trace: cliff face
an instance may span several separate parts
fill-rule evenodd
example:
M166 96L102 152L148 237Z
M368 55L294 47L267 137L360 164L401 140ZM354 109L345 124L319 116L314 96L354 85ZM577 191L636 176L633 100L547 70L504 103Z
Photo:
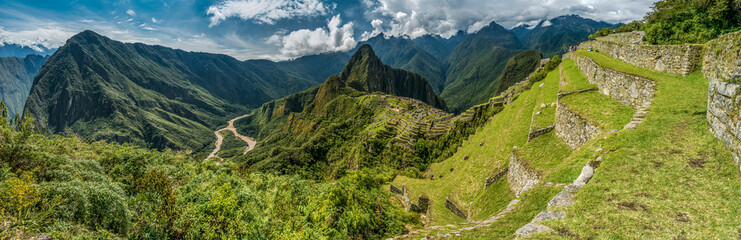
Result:
M9 116L13 116L17 113L22 114L26 100L30 91L34 78L41 68L47 57L36 55L29 55L24 58L14 57L10 57L0 58L0 100L4 101L9 111Z
M415 73L391 67L383 64L381 60L376 56L372 48L368 45L363 45L358 50L350 59L340 76L341 80L350 87L359 91L368 92L382 92L398 96L414 98L441 109L447 108L444 101L436 94L426 79Z

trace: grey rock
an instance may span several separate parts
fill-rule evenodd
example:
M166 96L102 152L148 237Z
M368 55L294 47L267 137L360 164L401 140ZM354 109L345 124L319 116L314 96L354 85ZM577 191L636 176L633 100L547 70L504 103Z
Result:
M548 203L548 207L566 207L572 205L574 202L573 198L575 194L575 193L564 191L562 191L552 198L550 202Z
M529 235L535 233L544 232L548 232L553 231L551 228L543 225L531 223L529 223L515 231L515 235Z
M532 221L532 223L549 220L552 219L560 219L565 217L566 213L563 211L552 211L544 210L535 217Z

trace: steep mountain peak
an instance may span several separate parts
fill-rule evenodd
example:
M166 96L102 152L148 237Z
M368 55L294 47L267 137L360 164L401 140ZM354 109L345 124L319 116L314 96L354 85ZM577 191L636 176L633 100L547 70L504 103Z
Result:
M434 91L426 79L418 74L404 70L393 68L383 63L380 58L376 55L371 46L367 44L363 44L350 59L340 75L340 79L348 86L356 90L364 92L382 92L399 96L414 98L420 100L438 108L445 109L445 104L441 99Z
M68 40L68 42L73 41L82 44L95 44L110 40L110 39L95 32L90 30L86 30L84 31L79 33L75 35Z
M357 52L354 54L353 58L355 58L355 55L360 55L360 57L377 58L378 58L372 48L369 44L364 44L362 45L361 45Z

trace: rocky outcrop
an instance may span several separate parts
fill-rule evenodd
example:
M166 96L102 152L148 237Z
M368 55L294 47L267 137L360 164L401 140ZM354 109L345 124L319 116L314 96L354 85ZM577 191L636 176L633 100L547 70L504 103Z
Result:
M578 68L582 71L587 78L589 82L597 85L600 92L628 106L638 109L648 103L653 96L655 91L655 82L649 79L601 67L590 58L576 54L569 54L569 58L573 59Z
M741 31L723 36L706 44L708 47L705 54L704 61L703 74L709 81L707 118L712 132L714 136L723 142L727 149L731 151L734 163L739 164L741 155L741 114L739 111L739 106L741 99L739 97L739 89L741 77L741 37Z
M539 178L538 174L530 170L521 162L517 158L515 154L516 148L511 155L508 169L507 178L510 188L515 194L517 196L533 187L539 182Z
M637 35L628 35L607 36L594 41L590 41L580 44L579 48L591 48L607 54L612 57L631 64L641 67L674 74L686 75L697 69L700 63L703 45L692 44L674 45L652 45L634 44L639 43Z
M598 128L589 124L588 122L577 114L569 109L562 103L558 101L556 112L555 133L562 141L573 149L575 149L579 147L595 136L600 133Z

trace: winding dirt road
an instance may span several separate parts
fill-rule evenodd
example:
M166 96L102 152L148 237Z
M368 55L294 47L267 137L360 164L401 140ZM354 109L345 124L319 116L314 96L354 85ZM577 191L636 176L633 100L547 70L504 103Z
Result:
M215 131L214 134L216 135L217 139L215 143L215 148L205 160L209 160L211 158L218 158L221 162L223 159L217 155L221 148L224 138L220 131L227 130L231 131L236 137L242 140L248 144L244 151L243 155L254 148L257 142L252 138L239 134L234 126L234 122L240 119L250 116L250 114L246 114L235 118L228 121L228 126L224 128Z

